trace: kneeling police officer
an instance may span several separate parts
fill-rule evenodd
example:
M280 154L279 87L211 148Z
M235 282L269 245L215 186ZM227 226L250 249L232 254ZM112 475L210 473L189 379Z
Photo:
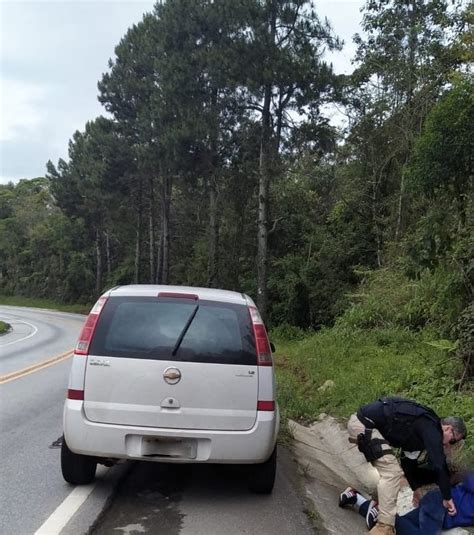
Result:
M444 451L444 447L464 439L466 435L466 427L462 419L457 417L439 418L433 410L414 401L397 397L384 397L362 407L349 418L348 429L351 441L356 443L368 462L376 468L380 477L377 487L379 508L378 522L370 531L370 535L391 535L395 533L394 528L397 500L402 475L404 474L414 493L414 503L419 500L419 488L422 484L417 477L417 466L420 455L425 451L443 498L443 505L451 516L457 513L451 495L450 476ZM402 448L401 468L394 454L392 448Z

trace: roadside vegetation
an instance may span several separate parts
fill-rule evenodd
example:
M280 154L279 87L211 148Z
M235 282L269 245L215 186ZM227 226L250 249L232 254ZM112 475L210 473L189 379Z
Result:
M0 335L4 334L9 331L10 326L8 323L1 321L0 322Z
M452 323L453 300L444 298L442 285L435 291L426 291L426 283L421 280L414 284L397 272L366 272L357 292L347 297L353 301L332 328L324 328L316 332L305 331L288 325L282 325L272 330L270 335L276 346L275 362L278 380L278 397L283 416L304 423L314 422L322 412L345 419L361 405L384 395L396 395L405 396L431 406L440 415L458 415L465 419L469 433L464 450L465 457L474 460L474 383L470 369L474 338L473 306L468 307L460 320L463 336L455 340L456 329L452 328L448 334L444 328ZM441 338L450 335L454 338Z
M66 304L51 299L37 298L33 298L18 296L10 296L0 295L0 305L18 306L38 308L58 310L59 311L83 314L88 314L92 306L87 304Z

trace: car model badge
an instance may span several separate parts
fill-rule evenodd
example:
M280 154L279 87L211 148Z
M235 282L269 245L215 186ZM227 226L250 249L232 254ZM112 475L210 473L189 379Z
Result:
M92 366L101 366L110 367L110 361L105 359L89 359L89 365Z
M178 383L181 379L181 373L177 368L171 367L166 369L163 373L163 377L166 383L173 385Z

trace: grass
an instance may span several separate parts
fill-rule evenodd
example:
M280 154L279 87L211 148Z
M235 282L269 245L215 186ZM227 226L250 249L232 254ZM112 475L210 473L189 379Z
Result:
M0 321L0 335L4 334L9 330L10 326L10 325L2 321Z
M81 304L63 304L53 300L36 298L31 298L16 296L8 296L0 295L0 305L21 306L48 309L52 309L65 312L84 314L88 314L92 306L93 305Z
M446 352L434 348L427 343L432 339L429 332L414 333L400 328L363 330L355 330L348 328L332 328L292 341L274 340L276 347L275 362L278 384L278 398L283 417L290 418L303 422L313 422L321 412L337 417L346 418L360 406L383 395L400 395L412 398L430 406L442 416L452 414L464 417L469 428L468 451L473 451L474 413L474 400L472 383L462 392L458 392L457 382L460 372L458 360ZM336 385L324 391L317 390L329 379Z

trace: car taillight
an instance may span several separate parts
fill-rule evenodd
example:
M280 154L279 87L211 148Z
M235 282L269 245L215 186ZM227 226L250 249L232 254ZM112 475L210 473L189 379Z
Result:
M73 400L84 400L84 390L68 389L67 394L67 398Z
M257 354L258 366L272 366L272 360L270 344L268 338L265 327L259 312L255 307L248 306L252 322Z
M101 297L96 303L92 309L81 331L75 351L75 355L88 355L89 349L90 344L101 312L104 306L107 301L107 297Z
M274 411L275 409L275 401L260 401L260 399L257 403L257 410L260 411Z

